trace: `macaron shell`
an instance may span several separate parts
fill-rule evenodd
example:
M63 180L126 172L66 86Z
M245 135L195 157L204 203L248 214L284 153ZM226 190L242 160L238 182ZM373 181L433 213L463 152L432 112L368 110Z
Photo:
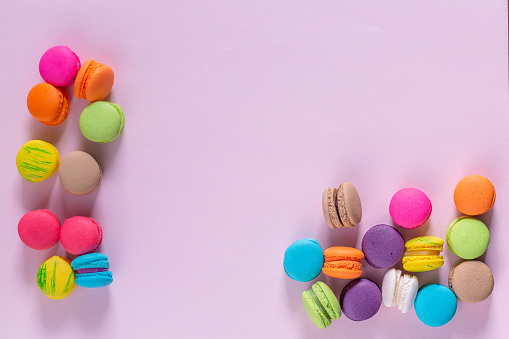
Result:
M463 260L452 267L449 276L449 286L458 299L467 303L475 303L480 302L489 297L492 292L494 285L494 279L490 268L483 262L475 260Z
M363 279L356 279L347 284L343 289L340 296L340 304L342 313L350 319L356 321L361 321L366 320L374 316L378 311L382 302L382 294L377 284L371 280L362 278Z
M109 268L109 264L108 257L102 253L88 253L90 254L85 254L78 257L74 259L71 263L71 267L76 270L87 268Z
M76 285L75 282L75 275L67 259L57 256L53 256L47 260L41 265L37 274L37 284L43 293L52 299L61 299L69 295L74 289Z
M100 166L96 160L88 153L80 151L74 151L66 155L62 160L59 171L59 179L62 186L66 191L74 195L82 196L90 193L98 187L102 177L102 171Z
M402 261L403 263L403 267L406 271L413 272L423 272L430 271L436 269L440 267L444 264L443 256L405 256Z
M414 304L414 308L419 319L426 325L432 327L438 327L447 324L455 315L457 307L457 302L454 293L445 286L438 284L426 284L419 289Z
M344 227L341 221L340 221L336 205L337 201L337 189L329 187L325 189L325 190L322 196L322 204L323 214L326 222L331 229L341 228Z
M362 216L362 208L360 198L358 193L354 185L350 182L346 182L341 184L337 191L337 208L342 224L346 227L353 227L360 223Z
M22 177L28 181L35 182L40 182L52 176L58 169L60 162L60 157L57 149L52 145L46 142L39 140L33 140L24 144L19 151L16 158L16 162L17 168Z
M363 252L357 249L348 247L332 247L324 250L324 264L322 270L323 273L334 278L347 279L352 279L357 278L362 274L361 263L364 256Z
M495 187L487 178L479 175L470 175L460 180L455 188L454 195L454 202L458 210L462 213L468 215L479 215L485 213L491 209L494 204L496 196Z
M303 304L309 316L316 326L321 329L325 329L327 327L331 325L331 320L328 319L323 313L312 297L309 291L303 291L302 298Z
M34 86L30 91L27 97L27 107L31 115L42 123L51 126L55 126L61 124L68 116L70 105L69 99L66 93L60 89L47 83L42 83Z
M389 225L380 224L370 228L363 237L361 245L365 256L365 261L373 267L378 268L388 268L397 264L401 259L405 251L405 242L400 232Z
M97 288L107 286L113 282L112 273L110 270L105 272L101 272L82 274L76 274L76 285L87 288Z
M486 250L490 241L490 232L483 222L474 218L465 216L461 216L454 220L449 227L446 234L446 241L448 246L452 253L464 259L474 259L482 255Z
M286 273L289 277L297 281L306 282L314 279L320 274L324 261L323 251L317 240L305 238L296 241L287 248L284 254L283 266Z
M416 276L403 275L403 286L400 300L398 308L402 313L407 313L412 307L414 303L419 288L418 284L418 280Z
M340 307L339 302L333 291L323 282L319 281L312 286L313 291L322 305L322 306L327 312L330 318L333 320L339 319L341 315L341 311Z
M404 188L395 193L390 202L389 211L391 216L396 224L407 229L413 229L422 226L428 219L432 211L432 207L431 202L425 193L415 188Z
M73 84L81 65L78 56L66 46L56 46L47 50L40 59L39 65L39 69L41 76L44 80L46 82L55 86L68 86Z
M26 213L20 220L18 224L18 233L23 243L32 249L41 250L49 249L59 241L61 225L60 221L56 215L50 211L43 209L36 210Z
M65 220L62 226L60 237L61 244L67 252L76 255L81 255L93 252L98 249L102 241L102 227L94 219L80 216L76 216Z

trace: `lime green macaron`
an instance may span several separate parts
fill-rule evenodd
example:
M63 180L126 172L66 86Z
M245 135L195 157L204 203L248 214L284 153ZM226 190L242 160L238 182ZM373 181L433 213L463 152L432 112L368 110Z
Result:
M331 325L331 320L340 319L341 313L339 302L337 298L330 288L323 282L320 281L312 285L311 289L302 293L302 300L305 308L308 314L317 327L324 329Z
M110 102L102 101L96 101L85 107L80 116L79 123L81 131L85 137L89 140L100 143L108 143L118 138L121 134L124 128L125 122L125 117L122 108L118 105Z
M486 250L490 241L490 232L483 222L475 218L464 216L462 216L455 219L450 225L446 234L446 241L448 246L452 253L464 259L474 259L482 255Z

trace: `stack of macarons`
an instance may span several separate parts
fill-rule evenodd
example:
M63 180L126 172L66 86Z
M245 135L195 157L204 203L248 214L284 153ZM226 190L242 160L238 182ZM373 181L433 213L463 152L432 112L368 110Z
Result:
M86 99L91 103L81 112L79 123L81 132L86 139L100 143L108 143L118 138L123 132L125 121L123 110L119 105L103 100L109 95L114 83L114 74L112 68L90 59L82 65L78 56L68 46L56 46L47 50L42 56L39 63L39 71L44 82L38 84L31 89L27 97L27 107L30 114L41 123L48 126L57 126L65 121L70 112L71 102L65 88L74 84L74 96L79 99ZM43 250L53 247L59 241L68 254L76 258L71 262L65 258L54 256L45 261L40 267L37 276L37 285L51 299L61 299L70 294L76 285L86 287L100 287L109 285L113 281L107 256L97 252L103 237L102 229L98 222L91 218L83 216L76 216L66 219L62 225L55 214L45 209L27 212L18 222L18 233L22 242L32 249ZM62 187L70 194L81 196L91 193L98 187L102 177L101 167L91 154L81 151L74 151L67 154L62 160L56 147L44 140L31 140L24 144L19 151L16 158L16 165L21 176L29 182L40 182L57 173Z
M302 293L302 300L308 314L316 326L323 329L331 325L332 320L338 319L342 313L348 318L355 321L367 320L377 313L382 303L388 307L396 306L403 314L414 308L418 318L426 325L436 327L447 324L456 313L458 299L472 304L485 300L492 292L494 283L493 276L488 266L477 258L485 252L489 242L489 231L481 221L471 216L488 212L495 202L495 189L489 180L481 176L474 175L461 179L454 192L454 201L459 211L465 214L452 222L446 233L446 242L451 252L464 259L453 266L449 274L449 287L433 282L419 287L419 278L403 271L422 273L440 268L445 263L442 254L444 242L442 238L430 235L415 237L406 241L396 227L384 224L375 225L366 231L361 242L361 249L341 246L328 247L324 251L317 240L308 238L297 240L288 247L284 254L283 267L289 277L300 282L307 282L317 278L320 273L333 278L352 279L343 289L338 298L325 282L319 281ZM343 183L338 189L327 187L322 197L322 208L326 224L332 229L355 226L360 223L362 213L359 195L352 183ZM432 210L431 201L425 193L415 188L404 188L394 194L389 204L389 212L395 224L407 230L414 230L424 225L430 217ZM362 277L362 260L373 267L387 269L380 287L375 281ZM396 269L395 265L402 265L402 269Z

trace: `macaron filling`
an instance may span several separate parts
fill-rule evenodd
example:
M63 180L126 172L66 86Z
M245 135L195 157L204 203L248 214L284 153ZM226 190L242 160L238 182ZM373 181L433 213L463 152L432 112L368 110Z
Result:
M82 274L95 273L108 271L108 269L106 268L81 268L83 269L78 269L77 272L78 274Z
M326 256L325 258L324 269L345 269L357 271L361 271L361 266L362 258L358 258L343 256Z

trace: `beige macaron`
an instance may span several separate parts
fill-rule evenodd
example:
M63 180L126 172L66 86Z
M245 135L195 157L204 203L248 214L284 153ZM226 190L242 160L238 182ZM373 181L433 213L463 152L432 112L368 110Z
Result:
M325 189L322 198L322 205L324 217L326 222L331 229L356 226L360 222L362 215L362 208L359 195L354 185L349 182L345 182L338 187L338 189L329 187Z
M463 260L453 266L450 272L448 281L450 289L451 289L459 300L469 303L475 303L480 302L488 298L492 291L494 286L494 279L490 268L483 262L476 260Z
M101 168L97 161L88 153L80 151L74 151L67 154L62 160L59 170L59 175L60 183L66 191L74 195L80 196L88 194L95 190L98 186L101 180L102 174Z

